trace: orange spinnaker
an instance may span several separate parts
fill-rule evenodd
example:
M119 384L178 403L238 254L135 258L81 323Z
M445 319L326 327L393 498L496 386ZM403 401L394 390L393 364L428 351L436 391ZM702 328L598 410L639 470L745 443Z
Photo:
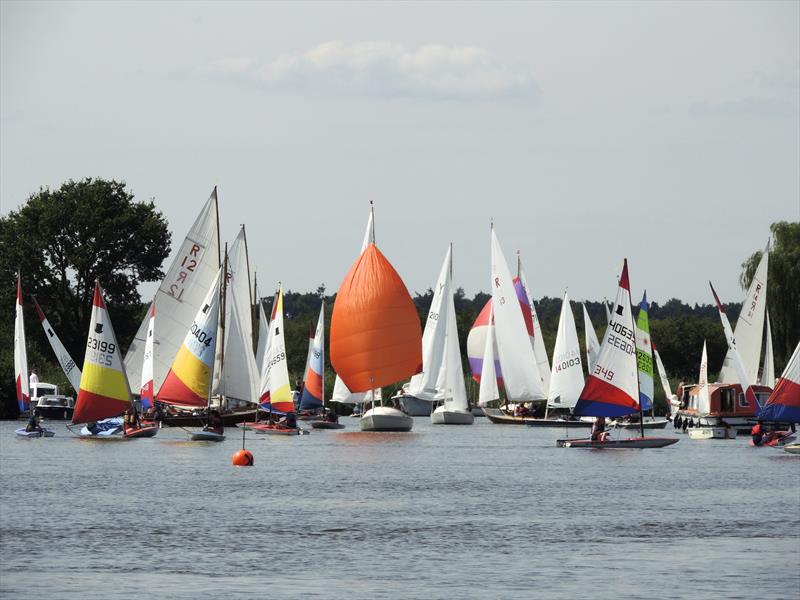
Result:
M330 338L330 359L335 370L351 392L361 392L391 384L421 371L422 365L421 326L416 308L402 280L390 263L374 244L370 244L353 265L339 288L332 314Z

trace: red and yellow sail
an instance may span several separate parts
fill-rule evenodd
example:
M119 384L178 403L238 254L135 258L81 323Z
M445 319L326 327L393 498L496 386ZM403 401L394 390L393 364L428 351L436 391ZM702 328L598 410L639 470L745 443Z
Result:
M391 384L419 372L422 367L422 336L419 316L405 285L390 263L374 244L370 243L353 265L339 288L332 314L330 338L331 362L338 375L352 392L361 392Z
M203 407L207 405L216 348L219 312L221 269L213 284L205 297L161 387L158 394L158 401L176 405Z
M76 423L86 423L120 415L131 406L130 388L122 361L121 354L103 296L100 284L96 281L95 286L91 319L79 389L72 421Z

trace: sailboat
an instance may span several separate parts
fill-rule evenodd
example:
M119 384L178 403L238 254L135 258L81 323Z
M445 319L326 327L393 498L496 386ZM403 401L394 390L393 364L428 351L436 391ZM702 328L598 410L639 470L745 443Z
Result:
M481 367L478 401L478 407L486 407L494 401L499 400L500 396L498 384L498 380L495 368L495 352L494 327L488 327L487 333L484 346L483 361ZM489 305L488 323L493 324L493 315L491 309L491 305Z
M588 373L592 373L598 357L600 349L600 343L597 337L596 332L589 316L585 303L582 303L583 311L584 328L585 336L586 354Z
M784 423L800 423L800 343L798 343L774 389L762 408L758 418L764 421L770 421ZM800 454L800 444L794 443L783 446L785 451L794 454Z
M573 412L578 416L612 417L617 418L636 412L642 415L639 401L639 384L635 340L635 325L632 312L627 260L626 258L619 280L617 293L611 318L594 370L589 375ZM645 448L662 447L676 443L678 438L667 438L645 437L643 427L638 438L597 440L591 439L557 439L557 446L572 448Z
M348 272L339 288L332 313L330 339L331 362L337 373L349 390L356 392L364 392L392 384L422 370L422 332L416 308L401 278L376 245L373 226L370 233L369 242ZM410 431L413 426L413 419L396 408L375 405L373 398L371 408L360 417L359 424L362 431Z
M190 439L197 441L223 441L225 437L221 422L211 423L212 414L211 407L213 372L215 368L215 357L218 340L218 324L221 306L221 279L226 267L222 266L207 292L188 330L158 393L157 401L179 407L205 408L208 414L209 425L201 431L193 432Z
M690 403L697 412L699 416L707 418L711 410L711 400L708 377L708 368L707 347L705 339L702 349L700 369L698 384L695 388L695 393L690 395ZM728 426L723 422L718 424L699 427L694 427L686 431L690 439L736 439L736 429Z
M317 429L343 429L345 426L339 422L335 412L330 407L326 413L324 404L325 392L325 384L324 367L325 361L324 342L325 304L322 302L316 328L311 339L311 346L304 379L304 384L299 406L300 410L315 410L322 409L325 417L311 421L311 427Z
M431 422L435 424L456 425L468 425L474 423L474 416L469 408L465 386L457 328L452 282L452 243L448 249L440 276L442 300L437 320L443 321L444 327L435 329L442 341L440 350L433 343L434 351L441 351L441 360L435 385L436 393L434 397L443 403L431 413ZM424 354L423 355L423 369L425 369Z
M48 341L65 375L76 393L79 389L81 376L81 371L64 346L55 332L35 298L34 299L34 307L44 330Z
M88 424L81 429L81 437L96 438L108 438L123 432L125 437L153 437L159 429L153 426L135 426L127 429L117 417L125 412L134 413L135 408L133 404L127 375L123 363L120 350L99 282L97 279L95 283L92 310L80 385L72 420L72 424Z
M648 304L645 292L639 306L639 313L637 318L635 331L636 343L636 355L638 366L639 388L639 401L643 415L649 410L650 416L643 417L642 422L645 429L658 429L667 427L668 420L664 418L656 418L654 414L654 394L653 361L652 347L649 328ZM630 429L639 428L639 423L626 419L616 421L616 426Z
M533 338L532 342L538 370L542 380L542 386L545 393L548 393L551 375L551 368L545 347L543 335L538 316L533 299L522 264L520 253L518 251L517 256L517 277L524 290L524 298L520 298L521 303L527 306L531 316L532 332Z
M653 353L656 365L663 391L667 400L670 412L670 420L674 420L675 417L680 406L680 402L677 395L673 394L662 360L656 346L655 342L652 342Z

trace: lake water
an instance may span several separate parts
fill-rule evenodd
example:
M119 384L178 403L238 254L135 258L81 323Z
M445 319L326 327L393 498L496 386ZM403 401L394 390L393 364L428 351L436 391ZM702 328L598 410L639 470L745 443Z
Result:
M256 455L253 468L233 468L229 459L241 444L241 432L231 428L223 444L191 443L182 429L164 428L156 438L114 443L74 439L62 423L50 423L57 433L53 439L17 440L12 432L20 422L0 423L0 596L18 598L115 598L154 597L411 599L490 598L800 598L800 458L773 448L751 448L745 435L734 441L692 441L682 435L679 444L658 450L590 451L554 447L563 430L494 425L481 418L472 427L432 427L427 418L416 418L412 434L358 433L356 419L344 418L345 431L323 431L292 438L248 434L248 448Z

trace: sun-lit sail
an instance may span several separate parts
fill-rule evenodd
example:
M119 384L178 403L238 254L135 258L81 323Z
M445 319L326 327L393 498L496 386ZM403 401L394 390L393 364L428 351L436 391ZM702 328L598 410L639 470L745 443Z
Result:
M58 336L36 300L34 298L34 306L46 336L57 359L68 380L75 391L79 390L81 374L80 369L64 347Z
M639 313L637 318L635 335L636 339L636 355L638 366L639 388L639 403L643 411L647 411L653 408L654 389L653 372L653 363L648 314L648 304L645 291L639 307Z
M324 301L321 306L316 328L311 342L311 346L304 378L304 384L299 406L301 410L315 409L323 406L324 398L323 390L324 384Z
M589 316L585 303L582 303L583 311L584 326L587 362L588 373L592 373L598 357L600 349L600 343L597 337L596 332Z
M548 395L548 406L556 408L572 408L576 404L585 383L578 336L568 294L565 292L562 304L553 356L553 362Z
M289 377L284 335L283 312L283 294L281 285L276 296L273 308L264 360L261 368L259 398L260 404L265 410L283 412L290 412L294 411L291 387Z
M28 371L26 342L24 326L24 319L22 303L21 277L18 273L17 286L17 292L15 314L14 352L15 380L16 395L20 412L28 410L30 402L29 378Z
M760 384L774 388L776 383L775 378L774 356L773 349L771 329L769 315L767 310L766 317L766 331L765 354L761 375Z
M498 377L495 368L497 362L495 359L495 346L493 320L493 315L491 309L491 305L489 305L488 323L493 326L487 327L486 337L485 335L483 357L481 365L480 382L478 404L483 407L487 406L490 402L499 399Z

